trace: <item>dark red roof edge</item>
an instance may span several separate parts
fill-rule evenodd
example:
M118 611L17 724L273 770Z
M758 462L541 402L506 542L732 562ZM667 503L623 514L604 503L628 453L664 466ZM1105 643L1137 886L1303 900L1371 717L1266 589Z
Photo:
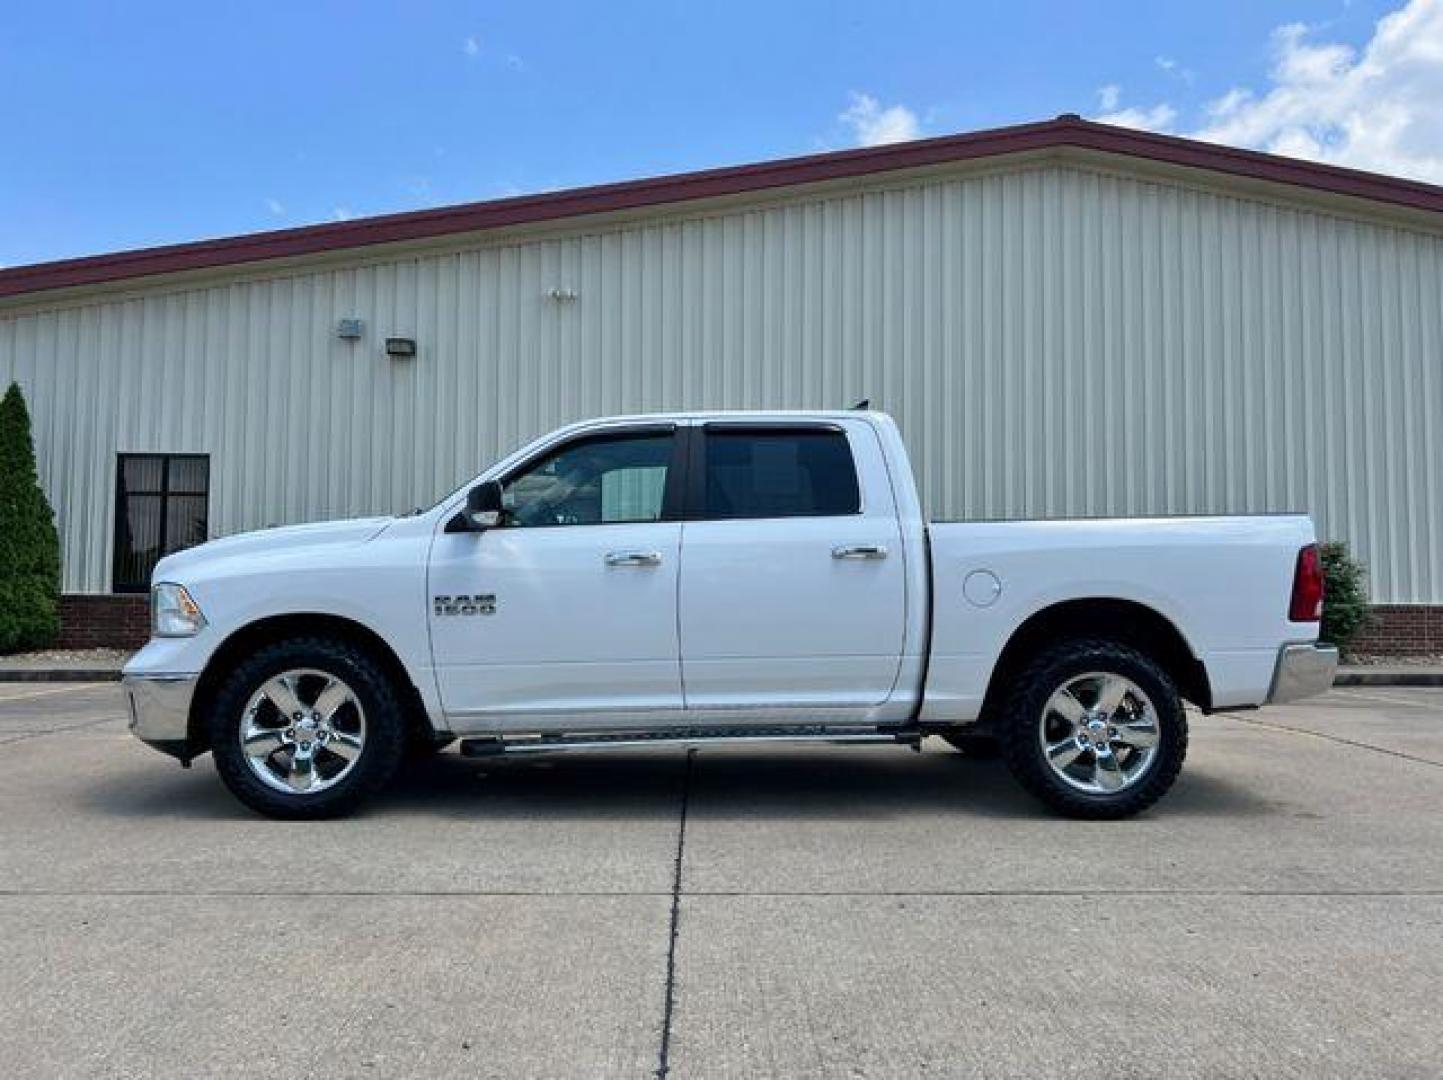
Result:
M433 209L0 269L0 297L183 271L212 268L603 213L1025 152L1076 147L1362 198L1415 210L1443 212L1443 187L1388 176L1096 123L1068 115L1053 120L871 148L850 150Z

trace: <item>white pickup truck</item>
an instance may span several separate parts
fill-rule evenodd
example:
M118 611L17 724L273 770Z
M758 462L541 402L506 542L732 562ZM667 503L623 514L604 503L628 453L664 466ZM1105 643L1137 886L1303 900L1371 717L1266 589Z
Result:
M1118 818L1148 807L1174 783L1187 749L1184 699L1206 713L1298 698L1330 687L1338 653L1317 643L1323 585L1312 523L1304 515L928 524L897 425L881 412L690 413L597 420L570 425L520 449L429 510L405 516L277 528L213 541L161 560L152 587L153 638L124 668L132 729L141 740L186 762L209 748L224 782L247 806L279 818L316 818L349 812L390 780L404 756L462 740L462 753L478 755L738 740L917 745L934 734L965 750L996 745L1021 784L1056 810L1078 817Z

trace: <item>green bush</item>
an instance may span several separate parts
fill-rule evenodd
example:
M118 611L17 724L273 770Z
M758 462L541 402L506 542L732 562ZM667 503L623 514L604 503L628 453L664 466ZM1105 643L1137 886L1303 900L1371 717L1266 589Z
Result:
M46 647L58 636L59 546L53 513L38 482L29 415L19 387L13 382L0 402L0 653Z
M1325 582L1325 596L1320 636L1322 640L1336 645L1342 653L1348 654L1351 643L1368 622L1369 615L1365 568L1350 553L1346 542L1334 541L1320 544L1320 553Z

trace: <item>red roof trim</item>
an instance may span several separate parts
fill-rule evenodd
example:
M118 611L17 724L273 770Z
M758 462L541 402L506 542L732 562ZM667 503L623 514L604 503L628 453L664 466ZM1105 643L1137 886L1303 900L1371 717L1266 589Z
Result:
M1443 188L1403 179L1095 123L1065 115L1054 120L865 149L836 152L470 204L30 265L0 270L0 297L183 271L205 269L499 228L764 190L1024 152L1076 147L1368 199L1414 210L1443 212Z

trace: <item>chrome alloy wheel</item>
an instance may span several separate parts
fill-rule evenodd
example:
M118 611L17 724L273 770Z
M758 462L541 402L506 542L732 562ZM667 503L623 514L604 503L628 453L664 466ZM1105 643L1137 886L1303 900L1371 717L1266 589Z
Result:
M1072 677L1049 697L1040 718L1037 734L1045 757L1052 771L1068 785L1087 794L1111 795L1129 788L1146 774L1156 755L1161 733L1157 713L1150 699L1136 683L1115 673L1092 672Z
M320 670L297 669L279 674L265 681L247 702L238 731L241 749L251 771L269 787L288 794L313 794L334 786L350 773L363 752L366 735L366 718L357 696L345 682Z

